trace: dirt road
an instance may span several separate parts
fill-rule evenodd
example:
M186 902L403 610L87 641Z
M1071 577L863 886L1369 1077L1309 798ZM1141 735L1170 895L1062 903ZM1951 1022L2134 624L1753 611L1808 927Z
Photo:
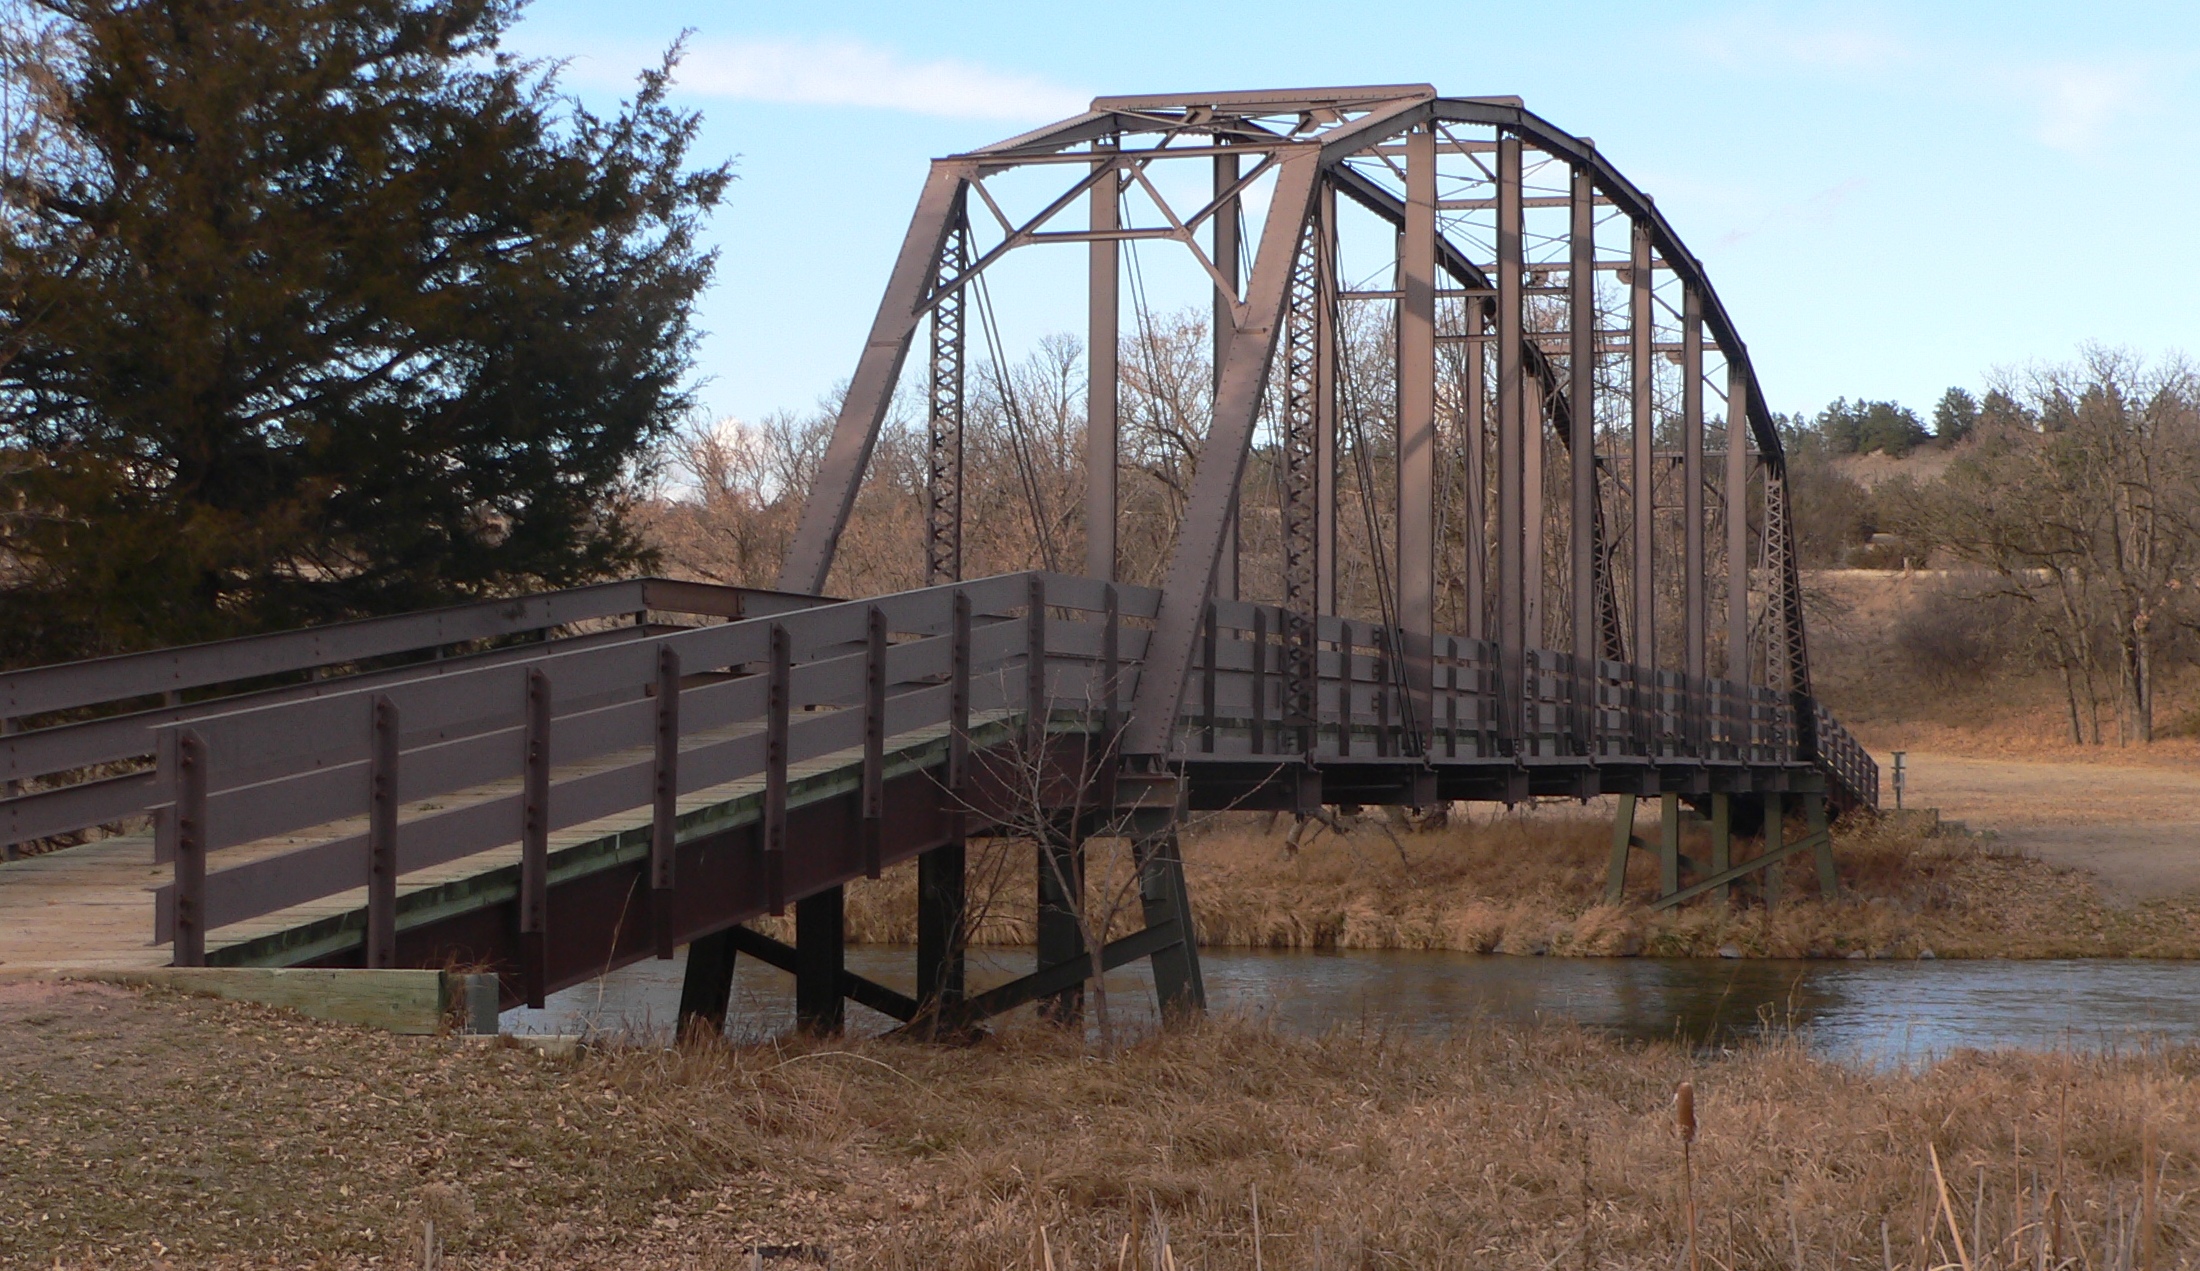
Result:
M2173 767L2025 761L1912 751L1905 757L1909 775L1905 805L1940 808L1944 818L1964 821L1973 829L1994 831L2005 842L2055 864L2094 871L2111 894L2137 901L2200 890L2200 772ZM1891 755L1881 753L1883 800L1892 805Z

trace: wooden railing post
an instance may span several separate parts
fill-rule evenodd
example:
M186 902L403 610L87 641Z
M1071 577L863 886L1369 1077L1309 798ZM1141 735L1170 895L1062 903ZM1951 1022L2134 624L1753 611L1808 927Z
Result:
M1027 597L1025 712L1027 750L1030 762L1041 763L1046 742L1049 708L1047 697L1047 615L1045 577L1035 572L1029 579Z
M174 886L174 965L187 967L205 966L205 889L207 838L208 751L204 740L194 729L168 735L174 738L173 780L174 802L172 807Z
M861 833L866 876L875 880L881 876L883 829L883 783L888 635L885 614L878 606L868 609L865 694L865 724L861 800Z
M785 913L785 878L784 863L787 821L789 726L791 686L791 640L783 624L771 626L766 735L766 780L764 802L764 857L767 906L774 917Z
M396 907L399 756L399 711L389 697L377 693L370 704L369 825L365 965L370 968L387 968L396 966Z
M653 807L650 854L652 924L656 956L663 961L673 958L675 945L674 910L677 857L677 818L681 663L678 651L669 645L659 645L656 679L655 722L653 766Z
M1256 756L1266 753L1267 712L1266 707L1268 638L1265 606L1255 609L1253 617L1250 731L1250 752Z
M967 793L970 718L971 638L972 609L967 593L958 589L954 594L951 622L950 708L947 788L959 805Z
M1336 695L1338 706L1338 729L1337 752L1340 757L1350 757L1354 711L1354 632L1350 620L1340 620L1338 646L1338 686Z
M545 1002L547 969L547 892L552 694L550 679L540 670L530 670L526 678L519 913L524 994L529 1006L539 1010Z

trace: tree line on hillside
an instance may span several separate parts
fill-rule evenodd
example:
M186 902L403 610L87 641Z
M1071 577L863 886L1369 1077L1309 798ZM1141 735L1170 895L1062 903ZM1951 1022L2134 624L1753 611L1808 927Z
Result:
M1929 566L1953 571L1952 604L1936 611L1933 630L1912 633L1922 653L1974 674L1997 657L2044 668L2060 678L2072 741L2153 740L2157 685L2166 666L2190 662L2200 649L2200 375L2179 358L2151 364L2129 353L2095 347L2075 362L2001 374L1981 399L1954 388L1941 400L1932 441L1943 462L1896 473L1867 487L1839 462L1859 449L1857 424L1870 418L1884 425L1892 411L1831 408L1813 424L1791 417L1785 425L1800 550L1807 566ZM1883 448L1902 455L1926 440L1911 430L1907 449Z
M690 166L698 117L668 104L670 58L612 115L593 114L559 89L553 68L503 50L521 0L11 0L0 12L0 665L21 665L380 613L630 572L655 558L629 515L637 468L691 408L692 305L714 266L695 234L732 176L726 164Z

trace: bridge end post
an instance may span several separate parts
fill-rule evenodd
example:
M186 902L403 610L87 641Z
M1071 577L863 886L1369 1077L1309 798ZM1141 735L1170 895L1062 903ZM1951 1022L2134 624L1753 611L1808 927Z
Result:
M1081 817L1053 818L1037 847L1036 971L1043 972L1056 966L1090 961L1081 920L1086 907L1084 826ZM1082 1023L1085 985L1081 982L1038 1001L1040 1017L1065 1026Z
M916 975L921 1019L939 1020L965 997L965 969L966 845L959 829L950 842L920 854L918 861L918 897Z
M1178 1025L1206 1013L1206 998L1195 929L1182 861L1178 822L1174 808L1160 811L1142 811L1134 817L1132 826L1144 919L1148 930L1173 925L1176 939L1150 956L1163 1026Z
M838 1036L845 1028L845 1003L841 983L845 959L845 922L844 889L836 885L795 901L796 935L796 1025L799 1030L818 1036Z
M1723 875L1731 868L1732 816L1732 796L1722 792L1711 794L1711 870L1714 875ZM1713 895L1716 902L1721 905L1729 904L1730 885L1723 883L1714 888Z
M1822 791L1803 794L1807 833L1816 843L1814 850L1817 875L1822 899L1831 900L1840 896L1840 886L1833 858L1827 812L1827 797Z
M677 1021L678 1036L684 1041L692 1037L718 1037L723 1033L735 980L736 951L732 929L728 928L695 938L689 945Z
M1633 830L1636 812L1637 796L1631 793L1618 794L1618 805L1614 818L1605 902L1616 906L1624 900L1626 873L1634 840Z
M1764 795L1763 834L1763 854L1776 857L1784 844L1784 824L1785 810L1783 796L1778 792L1769 792ZM1761 876L1761 890L1764 903L1767 909L1775 908L1780 901L1784 880L1784 864L1780 859L1775 859L1764 867Z

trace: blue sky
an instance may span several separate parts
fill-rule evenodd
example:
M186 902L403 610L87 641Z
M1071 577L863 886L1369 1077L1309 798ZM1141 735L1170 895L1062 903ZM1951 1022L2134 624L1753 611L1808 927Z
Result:
M570 59L567 86L605 106L685 28L694 31L678 94L705 117L698 158L735 157L739 178L711 227L723 261L700 311L702 398L712 416L747 418L811 404L851 371L929 158L987 143L1078 110L1093 94L1426 81L1450 95L1516 94L1556 125L1586 136L1653 197L1705 265L1742 332L1775 410L1814 410L1834 396L1893 398L1925 411L1948 384L1976 385L1994 368L2071 358L2084 341L2200 355L2200 5L2101 2L1799 5L1594 3L1349 5L1207 3L713 4L692 0L537 0L512 38L524 52Z

